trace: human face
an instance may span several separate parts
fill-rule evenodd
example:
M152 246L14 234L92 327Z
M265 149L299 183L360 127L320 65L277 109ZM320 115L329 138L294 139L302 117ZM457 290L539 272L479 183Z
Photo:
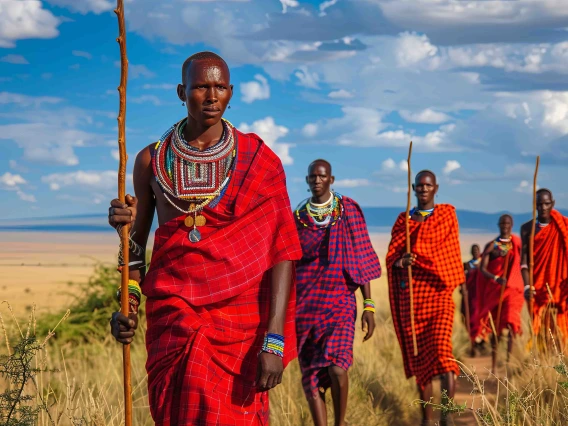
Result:
M231 99L233 87L230 83L230 74L228 68L222 61L209 59L193 60L187 70L186 83L178 85L178 96L186 105L188 116L193 122L193 124L203 128L208 128L218 123L221 119Z
M480 257L480 247L477 245L473 245L471 249L471 254L474 259L476 259Z
M512 219L508 216L502 216L500 219L498 224L500 231L502 237L506 237L510 236L512 231L513 223Z
M308 172L308 176L306 177L306 181L313 196L313 197L317 198L325 196L330 193L330 186L334 183L334 178L331 174L329 168L326 163L320 162L316 162L309 168Z
M416 196L419 209L420 208L429 208L433 207L434 203L434 198L438 190L438 186L433 176L429 173L423 173L416 176L415 183L413 186Z
M536 203L537 201L538 220L546 224L550 219L551 212L553 209L555 204L548 192L542 192L537 194L537 198Z

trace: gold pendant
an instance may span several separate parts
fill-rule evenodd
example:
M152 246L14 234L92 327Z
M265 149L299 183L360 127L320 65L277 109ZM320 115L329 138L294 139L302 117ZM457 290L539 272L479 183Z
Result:
M199 215L195 217L195 226L200 227L200 226L204 226L206 224L206 220L205 216L201 215Z
M193 216L189 215L185 218L184 222L185 226L189 227L189 228L193 227L194 223L194 219Z

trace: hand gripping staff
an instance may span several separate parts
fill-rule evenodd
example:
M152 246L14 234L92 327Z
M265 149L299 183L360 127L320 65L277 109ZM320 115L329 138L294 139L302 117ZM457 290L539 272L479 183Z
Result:
M412 144L411 140L409 147L408 160L407 158L408 168L408 182L407 203L405 219L406 229L406 253L411 254L411 244L409 226L412 185L411 180L411 164ZM413 342L414 356L418 355L417 341L416 336L414 317L413 283L412 276L412 266L408 265L408 270L409 294L410 298L410 313L412 336Z
M123 0L117 0L117 6L114 11L118 17L119 35L116 41L119 43L121 60L121 73L120 84L118 88L119 94L118 133L119 162L118 177L118 197L121 202L125 203L125 188L127 156L126 152L125 129L126 97L126 92L128 69L128 61L126 51L126 37ZM121 240L123 251L123 260L124 266L121 272L121 313L127 317L129 313L128 289L129 273L129 236L130 226L123 226L121 230ZM130 362L130 345L126 343L123 347L123 366L124 394L125 426L132 426L132 398Z

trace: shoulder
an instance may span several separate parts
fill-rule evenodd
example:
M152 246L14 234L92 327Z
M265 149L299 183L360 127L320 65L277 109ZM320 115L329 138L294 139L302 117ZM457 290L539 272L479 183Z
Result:
M305 208L309 200L309 198L307 198L302 201L296 206L295 211L297 211L301 210Z
M282 162L276 153L263 141L261 137L254 133L246 133L242 132L235 127L239 145L239 150L254 153L258 156L266 167L273 170L283 170Z
M155 142L150 144L137 153L135 160L134 167L139 170L152 167L152 159L157 142Z
M512 234L511 236L513 244L518 245L522 244L521 243L521 239L520 236L516 235L517 234Z
M441 212L449 214L456 214L456 209L453 205L449 204L436 204L436 209Z
M521 225L521 235L522 237L524 233L525 234L531 231L532 223L533 221L531 220Z

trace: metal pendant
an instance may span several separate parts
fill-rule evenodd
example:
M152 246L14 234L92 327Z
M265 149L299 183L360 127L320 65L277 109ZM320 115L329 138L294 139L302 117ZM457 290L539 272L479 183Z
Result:
M199 227L199 226L203 226L206 224L206 220L205 216L201 215L199 215L195 217L195 225Z
M184 222L185 226L187 226L189 228L193 227L194 223L194 218L190 215L189 215L185 218Z
M201 239L201 234L200 232L196 227L189 232L188 237L190 242L195 243L199 242Z

